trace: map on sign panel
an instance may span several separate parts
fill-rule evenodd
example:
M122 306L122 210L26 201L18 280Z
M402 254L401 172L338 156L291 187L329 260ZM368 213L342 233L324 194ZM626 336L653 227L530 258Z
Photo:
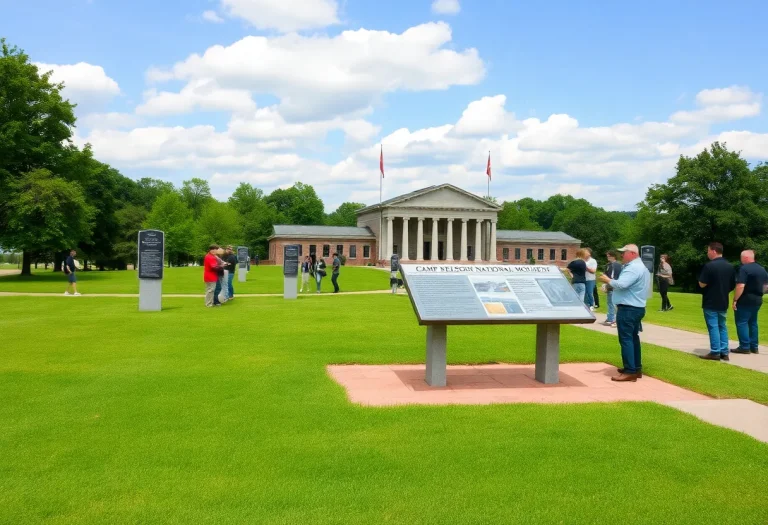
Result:
M422 323L458 322L537 322L544 321L579 322L593 322L595 318L557 266L527 265L449 265L401 264L401 271L417 315Z

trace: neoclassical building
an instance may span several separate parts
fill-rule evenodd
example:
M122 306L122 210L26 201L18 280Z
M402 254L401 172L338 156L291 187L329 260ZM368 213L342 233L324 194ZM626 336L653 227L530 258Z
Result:
M336 252L345 256L347 265L387 264L392 254L398 254L402 261L487 262L530 263L564 265L575 256L575 252L580 246L580 241L560 232L497 230L497 215L502 207L450 184L441 184L408 193L359 210L355 227L276 225L269 241L269 260L277 264L282 264L283 245L296 244L301 245L301 253L325 258Z

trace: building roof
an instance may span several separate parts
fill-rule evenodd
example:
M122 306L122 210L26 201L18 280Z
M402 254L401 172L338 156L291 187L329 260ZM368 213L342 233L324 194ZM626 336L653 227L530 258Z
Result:
M411 192L388 199L378 204L371 205L361 209L356 212L358 215L389 206L400 203L443 188L447 188L470 197L487 206L492 209L500 210L501 206L451 184L446 184L434 185Z
M269 239L277 237L304 238L368 238L375 239L373 232L366 227L328 226L316 225L274 225L274 233Z
M519 230L497 230L497 241L540 243L581 243L581 241L562 232L535 231Z

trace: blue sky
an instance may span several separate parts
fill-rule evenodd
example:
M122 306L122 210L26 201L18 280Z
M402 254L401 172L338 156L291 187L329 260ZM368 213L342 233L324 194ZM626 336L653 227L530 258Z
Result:
M385 144L385 197L446 181L478 193L485 193L485 163L490 149L493 166L492 194L502 199L570 193L611 209L632 209L649 185L672 176L677 156L694 154L713 140L725 140L753 162L768 160L768 119L761 107L768 77L768 39L760 37L768 11L766 2L645 2L638 4L611 2L530 2L431 0L392 1L278 0L117 1L91 0L1 2L0 33L67 84L66 95L79 103L77 143L91 142L98 157L131 177L152 176L177 182L196 175L210 180L214 194L224 199L240 181L249 182L268 191L300 180L314 185L329 210L348 199L372 204L378 197L378 144Z

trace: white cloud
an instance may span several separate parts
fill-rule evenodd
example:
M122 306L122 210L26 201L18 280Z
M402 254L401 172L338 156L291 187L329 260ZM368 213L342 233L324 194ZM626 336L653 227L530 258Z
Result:
M202 13L202 20L213 23L223 23L224 19L219 16L215 11L211 10L207 10Z
M465 110L456 125L455 131L458 135L475 136L503 133L511 130L515 124L514 114L508 113L505 109L506 96L501 95L490 97L484 97L477 101L471 102Z
M338 7L336 0L221 0L222 8L231 16L243 19L258 29L275 29L282 32L290 32L316 28L320 28L339 23L337 15Z
M42 74L52 70L51 81L57 83L64 82L65 86L63 93L65 97L78 104L89 106L102 104L120 93L120 89L118 83L107 75L103 67L83 62L65 65L42 63L34 63Z
M179 93L163 91L159 92L153 89L145 92L145 102L136 109L137 114L148 115L167 115L188 113L196 110L242 112L252 111L257 108L248 90L236 89L221 89L214 80L204 79L197 79L187 84Z
M343 32L337 36L318 35L309 37L293 34L275 37L249 36L229 46L212 46L201 55L195 54L176 64L169 70L152 69L146 74L149 81L184 80L188 81L213 80L223 89L249 90L255 94L269 94L279 97L281 115L290 120L325 119L370 107L383 94L400 90L412 91L443 90L455 85L470 85L478 83L485 74L484 64L475 49L456 51L448 48L452 37L450 26L442 22L423 24L409 29L400 34L362 29Z
M452 15L460 13L460 5L458 0L434 0L431 6L432 12L439 14L445 14Z
M751 91L748 87L736 86L726 88L701 90L696 97L696 101L700 109L689 111L680 111L673 114L669 119L674 122L692 124L701 124L731 121L759 115L761 111L762 95Z

